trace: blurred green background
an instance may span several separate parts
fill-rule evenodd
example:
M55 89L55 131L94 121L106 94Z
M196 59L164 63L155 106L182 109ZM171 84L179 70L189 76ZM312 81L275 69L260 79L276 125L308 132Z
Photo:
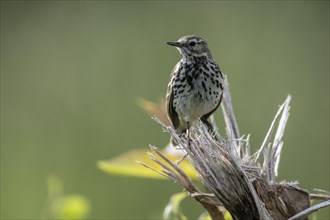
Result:
M168 143L168 135L137 106L135 101L139 96L156 102L165 95L170 72L179 58L178 52L164 43L188 34L196 34L205 38L221 68L229 77L235 110L242 134L251 134L253 148L260 145L277 109L289 93L293 96L291 114L285 136L278 180L298 180L303 188L310 190L317 188L329 190L329 1L323 1L206 1L202 2L192 1L138 1L1 1L1 219L41 218L47 196L47 176L54 174L62 180L66 194L82 194L88 198L92 207L89 218L118 219L146 219L160 216L171 194L181 191L180 187L169 181L110 176L97 169L96 162L101 159L107 159L134 148L146 148L150 144L161 147ZM185 204L189 209L189 216L196 216L202 209L189 199ZM220 130L225 131L220 110L216 114ZM329 209L321 211L318 217L325 220L330 213Z

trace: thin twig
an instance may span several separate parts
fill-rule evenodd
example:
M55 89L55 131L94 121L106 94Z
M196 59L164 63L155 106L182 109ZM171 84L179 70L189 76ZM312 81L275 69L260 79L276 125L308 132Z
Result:
M328 206L330 206L330 200L323 202L313 206L295 215L288 219L289 220L295 220L304 219L314 212L318 211L320 209L324 208Z

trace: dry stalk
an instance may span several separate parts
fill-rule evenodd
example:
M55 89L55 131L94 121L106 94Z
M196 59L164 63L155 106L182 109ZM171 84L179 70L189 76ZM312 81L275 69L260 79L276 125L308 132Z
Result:
M241 220L255 220L308 219L309 214L319 209L330 205L329 195L321 194L310 194L305 190L299 188L295 182L289 183L285 182L277 183L275 179L278 173L278 168L283 141L282 140L289 115L290 95L281 106L275 116L261 146L257 152L251 155L250 150L249 136L241 136L235 117L232 105L228 82L226 78L222 106L226 127L227 138L222 137L216 128L213 135L208 132L206 127L199 120L191 129L191 139L189 148L187 139L179 137L172 128L155 119L172 137L181 148L185 150L191 163L198 173L200 180L206 189L202 192L176 163L169 160L159 151L154 147L150 147L154 153L150 153L151 158L164 169L158 171L154 171L166 176L182 186L208 211L212 219L224 219L220 207L224 207L232 215L233 219ZM310 198L321 198L326 201L310 208ZM156 159L155 154L163 160ZM211 119L215 127L214 119Z

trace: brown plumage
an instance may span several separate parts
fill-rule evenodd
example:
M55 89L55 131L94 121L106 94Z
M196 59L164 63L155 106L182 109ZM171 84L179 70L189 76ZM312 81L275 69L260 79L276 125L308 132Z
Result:
M181 55L181 60L177 63L172 71L170 81L168 85L166 98L167 114L171 122L174 129L180 134L184 133L191 125L195 121L199 118L208 127L209 131L212 131L212 126L208 119L211 114L218 108L221 102L223 87L223 76L218 65L213 58L205 40L197 36L192 35L182 37L176 42L168 42L169 45L177 47Z

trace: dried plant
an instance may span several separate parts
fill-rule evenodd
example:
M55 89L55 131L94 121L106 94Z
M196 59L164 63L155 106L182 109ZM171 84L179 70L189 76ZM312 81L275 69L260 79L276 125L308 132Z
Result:
M212 219L224 219L223 208L229 211L233 219L277 219L308 219L308 215L319 209L330 205L329 194L324 192L317 194L310 194L305 190L298 187L296 182L276 182L281 151L283 144L282 139L289 114L291 96L288 96L284 103L280 106L259 150L252 154L250 149L249 136L245 137L240 135L239 127L235 118L227 79L226 78L222 109L226 125L226 138L219 134L213 118L212 122L215 128L214 134L209 134L206 127L199 121L190 130L191 141L189 147L187 139L183 134L180 138L173 129L156 118L154 119L169 133L179 146L181 150L185 152L190 162L197 172L200 180L206 189L201 190L180 167L177 163L170 160L154 147L151 147L152 151L149 156L164 169L154 171L173 180L187 190L190 196L196 199L209 213ZM310 198L322 199L326 201L310 208ZM142 163L146 168L153 169Z

